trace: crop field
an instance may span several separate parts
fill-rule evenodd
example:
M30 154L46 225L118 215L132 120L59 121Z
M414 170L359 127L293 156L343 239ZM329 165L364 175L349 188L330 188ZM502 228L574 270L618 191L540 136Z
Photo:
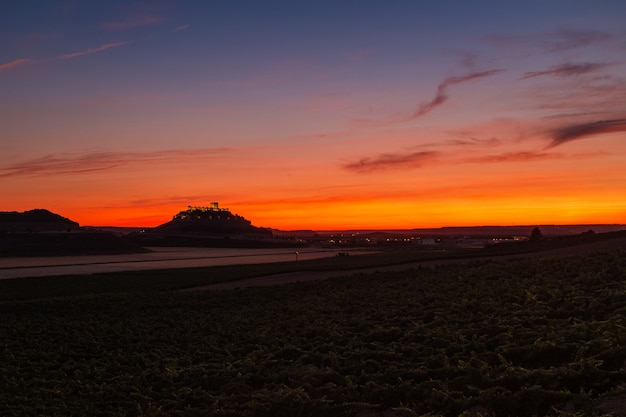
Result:
M134 281L131 275L94 277L81 288L78 277L12 280L0 287L0 416L392 416L626 416L626 250L616 250L590 255L548 259L529 258L507 261L487 261L399 271L353 274L328 280L229 291L179 292L170 289L219 280L215 275L224 274L230 279L262 272L227 268L198 271L143 272ZM340 259L322 262L357 262ZM102 278L108 287L94 283ZM151 287L150 274L157 274Z
M372 253L365 255L333 257L285 262L246 264L248 265L229 265L197 267L174 269L124 271L79 275L68 275L51 277L45 276L0 280L0 300L18 300L101 293L155 290L172 290L190 288L224 282L236 281L252 277L302 271L336 271L401 264L437 259L449 259L456 256L462 257L472 255L466 251L417 250L395 250L386 252Z

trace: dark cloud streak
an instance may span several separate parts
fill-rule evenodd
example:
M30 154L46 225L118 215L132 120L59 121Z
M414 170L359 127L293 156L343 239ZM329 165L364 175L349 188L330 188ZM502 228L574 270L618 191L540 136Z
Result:
M388 169L406 168L419 168L425 163L429 162L436 158L440 152L425 151L402 154L382 154L374 158L363 158L357 162L345 164L343 167L348 170L361 173L370 172Z
M478 145L485 146L496 146L501 144L501 140L494 137L487 139L481 139L472 137L464 140L462 139L457 139L448 141L448 144L455 146L474 146Z
M605 63L567 63L552 68L552 69L542 71L526 72L523 77L521 77L522 80L546 75L551 76L566 77L577 76L597 71L613 64Z
M513 162L525 162L537 160L553 159L562 157L562 155L554 153L521 151L517 152L510 152L499 154L487 155L479 157L465 159L461 162L472 163L490 163Z
M598 112L587 112L565 113L561 113L542 117L545 119L558 119L563 118L582 117L586 117L592 115L606 113L604 112L596 111Z
M581 139L586 137L605 133L626 132L626 119L618 119L616 120L609 120L587 123L573 125L567 126L557 129L552 132L552 141L548 146L548 148L552 148L573 140Z
M444 103L448 100L448 95L447 91L449 86L462 83L496 74L503 71L499 69L492 70L468 74L463 76L445 78L445 80L438 85L435 97L429 102L421 105L411 116L408 120L414 120L423 116L430 112Z

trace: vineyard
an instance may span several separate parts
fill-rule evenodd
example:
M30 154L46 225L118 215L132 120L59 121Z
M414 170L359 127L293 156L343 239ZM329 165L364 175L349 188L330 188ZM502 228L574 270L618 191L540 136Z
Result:
M163 284L139 292L132 286L106 292L21 300L2 298L0 312L0 416L385 416L626 416L626 251L618 250L591 255L549 259L523 259L497 262L487 261L366 274L354 274L328 280L230 291L178 292L163 289ZM10 291L19 292L14 281Z

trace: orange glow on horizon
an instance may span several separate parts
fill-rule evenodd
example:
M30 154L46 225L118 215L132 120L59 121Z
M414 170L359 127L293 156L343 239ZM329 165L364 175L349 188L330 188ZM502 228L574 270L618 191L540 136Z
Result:
M573 143L569 155L527 161L527 155L518 156L522 161L510 162L511 154L505 154L506 161L467 162L468 150L462 158L457 154L437 155L436 160L415 168L386 166L395 162L406 163L402 157L384 155L372 164L383 165L372 172L349 172L335 165L323 165L304 159L312 153L305 149L294 153L299 158L274 159L276 171L270 165L272 148L229 151L172 152L172 158L165 150L143 154L132 153L72 155L63 160L37 162L34 166L39 170L78 169L80 174L57 172L16 176L13 188L4 188L18 206L8 206L8 199L0 209L8 211L44 208L88 226L153 227L167 222L189 205L207 205L213 200L251 221L254 226L288 230L404 229L461 226L551 224L626 224L626 204L621 186L623 167L621 158L586 152L585 143ZM41 179L44 175L64 181L51 188ZM231 161L232 154L243 155L245 164L241 166ZM612 134L606 139L620 146L621 134ZM81 173L88 166L102 167L103 172ZM121 164L121 168L108 173L109 163ZM250 168L256 160L260 167Z
M324 203L287 207L280 204L259 205L242 203L235 206L225 203L232 213L240 215L251 221L254 226L286 230L341 230L360 229L369 230L431 228L450 226L520 225L547 224L623 224L626 217L626 205L621 206L603 202L584 201L570 203L559 201L533 204L521 198L517 201L484 200L479 204L464 201L450 202L434 201L418 203L409 202L385 203L378 202ZM85 209L58 213L85 226L153 227L170 221L175 214L187 208L177 205L153 207L113 209L94 211Z

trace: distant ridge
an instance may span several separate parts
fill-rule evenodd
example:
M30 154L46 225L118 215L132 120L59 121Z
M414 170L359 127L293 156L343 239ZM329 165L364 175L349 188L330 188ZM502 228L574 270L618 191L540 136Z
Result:
M0 212L0 232L30 232L53 231L61 231L74 230L80 228L79 223L44 209L35 209L23 212Z
M79 223L44 209L36 209L23 212L0 212L0 257L19 257L52 256L122 254L146 252L148 250L132 242L108 232L91 231L79 227Z
M544 236L555 236L579 234L591 230L597 233L602 233L622 230L626 229L626 225L614 224L581 224L579 225L533 225L511 226L486 226L464 227L444 227L437 229L412 229L417 232L432 233L446 236L449 235L455 235L502 236L506 235L521 236L530 236L531 230L538 226Z
M531 232L535 227L539 228L544 236L550 236L573 235L582 233L591 230L597 233L603 233L624 230L626 230L626 224L575 224L571 225L525 225L503 226L450 226L435 228L389 229L382 230L378 229L357 229L335 230L299 231L284 231L283 234L305 234L316 233L321 235L336 234L355 234L380 236L393 235L428 236L451 237L496 237L519 236L529 236Z

